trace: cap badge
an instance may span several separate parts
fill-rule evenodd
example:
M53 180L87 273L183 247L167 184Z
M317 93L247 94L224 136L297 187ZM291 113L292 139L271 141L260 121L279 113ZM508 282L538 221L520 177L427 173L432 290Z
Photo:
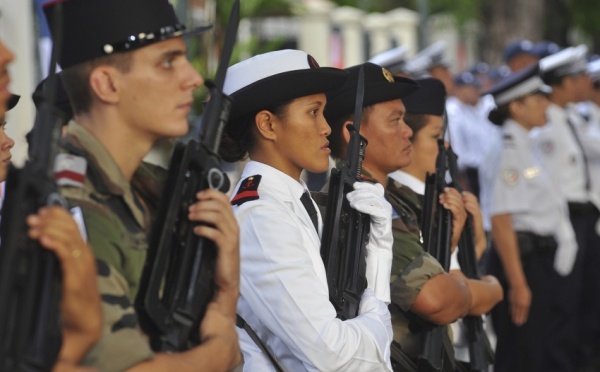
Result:
M386 80L391 83L395 82L394 81L394 78L390 71L385 68L382 68L383 75Z

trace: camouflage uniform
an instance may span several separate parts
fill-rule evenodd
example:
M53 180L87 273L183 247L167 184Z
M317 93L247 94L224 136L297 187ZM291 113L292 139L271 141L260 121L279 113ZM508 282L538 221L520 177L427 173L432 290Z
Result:
M147 199L156 201L157 190L152 190L156 183L146 182L141 179L149 176L156 177L146 166L140 168L131 183L125 178L111 156L92 134L78 124L70 122L63 146L63 154L70 154L65 164L59 165L59 169L68 171L74 159L85 159L85 167L56 176L62 193L68 200L71 206L79 206L82 210L89 244L97 258L98 266L98 283L103 305L103 334L101 339L85 357L83 364L93 366L104 372L125 370L154 356L145 335L139 330L137 317L132 305L139 286L139 282L147 251L147 235L150 224L148 205L141 202L138 192L134 193L133 185L144 185L143 194ZM65 158L58 158L65 162Z
M400 344L403 351L411 357L416 358L421 348L421 339L420 334L409 331L409 322L405 314L410 308L423 286L430 278L443 272L443 268L436 259L424 251L421 234L420 225L421 202L416 194L409 188L389 178L385 194L386 198L393 208L393 214L392 225L394 241L393 246L393 260L391 278L391 301L390 310L392 317L394 336L394 341ZM363 180L370 182L378 182L363 170Z

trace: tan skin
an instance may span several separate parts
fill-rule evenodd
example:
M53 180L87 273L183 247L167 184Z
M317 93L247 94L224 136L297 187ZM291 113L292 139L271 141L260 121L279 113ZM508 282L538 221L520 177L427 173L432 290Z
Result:
M327 137L332 130L322 114L326 103L326 97L323 93L297 98L290 102L283 117L279 117L267 110L262 110L255 115L255 132L256 144L250 151L250 158L273 167L299 181L301 172L305 169L315 173L327 171L328 167L328 157L330 153L329 144Z
M429 71L429 74L434 78L439 79L444 85L446 91L449 95L453 95L455 86L453 76L451 71L446 66L442 65L432 67Z
M181 136L188 131L187 117L192 103L194 90L203 84L203 79L193 68L186 57L186 46L182 38L173 38L131 51L132 65L130 71L124 72L107 65L98 66L91 72L89 81L93 94L93 102L90 111L76 113L75 120L94 135L108 151L126 178L130 179L156 141L160 139ZM138 364L127 371L200 371L224 371L232 369L242 361L235 326L235 310L239 293L239 230L226 195L213 190L207 190L197 195L198 202L189 208L189 217L191 221L203 222L213 226L199 226L194 230L197 235L214 240L218 249L215 279L217 295L209 305L199 330L202 344L186 352L173 354L156 354L152 360Z
M14 141L6 132L6 122L4 116L0 116L0 183L6 180L8 169L11 159L11 150L14 145Z
M528 285L521 263L516 233L513 227L510 214L492 215L492 234L498 255L502 263L509 287L507 294L511 318L516 325L522 325L527 321L531 302L531 291ZM546 111L549 101L541 94L533 94L514 101L509 104L510 117L527 131L546 124Z
M14 145L14 141L5 133L5 115L7 107L7 103L11 96L11 94L8 88L10 81L9 72L8 74L7 66L14 60L14 56L11 51L7 49L5 45L0 40L0 125L2 126L0 132L0 182L4 181L6 178L7 167L11 157L10 150Z
M426 173L433 173L435 170L438 147L437 141L442 137L443 123L442 116L427 115L427 124L417 132L413 139L414 161L403 170L425 182ZM492 276L483 276L480 280L466 279L471 297L471 302L467 311L467 315L482 315L491 310L503 297L503 291L497 279ZM462 197L463 207L473 218L474 240L478 257L481 255L486 245L485 234L483 228L483 220L477 199L471 192L464 192L460 194L454 188L449 189L455 191L458 197ZM456 246L462 232L462 226L459 231L453 223L453 244L456 239ZM452 270L449 275L464 275L458 270ZM438 296L444 296L444 292L440 291Z
M381 184L387 184L387 174L409 164L412 160L412 147L410 139L412 135L412 130L404 121L405 108L401 100L394 100L373 105L366 116L366 121L361 122L360 132L369 142L366 151L363 167L368 172ZM450 323L467 314L471 301L471 296L468 289L466 279L461 273L455 274L442 273L429 279L416 298L410 310L430 322L441 325ZM349 131L343 126L342 132L346 145L349 140ZM440 199L450 207L445 197Z
M100 337L102 330L102 315L100 297L97 286L96 265L94 257L91 250L83 240L76 224L68 211L59 206L41 208L37 214L28 216L27 221L29 228L28 234L31 239L38 240L43 247L53 252L59 259L62 275L62 287L63 293L60 306L61 312L63 341L57 363L54 368L53 372L66 371L84 371L90 369L75 367L85 354Z
M527 67L533 64L538 62L539 59L534 55L526 53L522 53L517 55L510 59L507 63L508 67L510 68L512 72L516 72L522 70Z

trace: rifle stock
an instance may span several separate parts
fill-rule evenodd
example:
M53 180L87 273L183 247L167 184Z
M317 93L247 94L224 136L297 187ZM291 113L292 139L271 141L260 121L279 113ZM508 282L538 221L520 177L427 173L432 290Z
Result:
M37 212L42 206L55 205L68 207L66 201L60 194L54 178L54 160L57 150L60 133L60 122L55 114L54 106L56 87L56 61L61 42L62 5L57 3L54 24L58 26L53 31L55 38L48 79L49 98L41 104L32 130L31 159L20 169L10 164L5 187L6 195L2 211L2 221L0 228L0 371L48 371L52 369L61 348L60 306L61 281L59 264L55 255L40 246L38 242L28 238L27 231L26 217Z
M232 104L231 99L222 92L223 84L235 41L239 19L239 0L233 6L222 55L214 83L207 83L210 89L210 98L202 118L200 141L193 139L186 144L177 143L172 156L162 198L161 198L138 293L135 304L142 328L150 338L151 347L157 351L182 351L199 344L199 325L215 292L214 271L217 249L211 240L198 237L192 230L197 225L188 220L188 207L196 201L196 193L209 188L223 190L229 189L229 181L220 168L222 161L218 153L222 132L228 120Z
M346 126L350 133L350 139L345 160L338 168L332 169L329 187L326 213L324 224L321 248L321 255L326 269L330 300L335 308L340 319L351 319L357 316L361 297L367 285L366 276L366 247L370 225L370 217L353 209L348 202L346 198L347 193L353 191L353 184L360 180L362 161L367 142L359 133L364 91L364 72L362 68L359 72L354 120L354 124Z

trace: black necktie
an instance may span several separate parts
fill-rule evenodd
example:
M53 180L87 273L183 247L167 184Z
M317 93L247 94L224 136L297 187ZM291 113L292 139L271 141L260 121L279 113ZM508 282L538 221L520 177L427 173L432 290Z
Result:
M306 190L302 195L300 199L310 218L314 226L318 233L318 222L317 211L309 194Z
M582 144L580 140L575 127L571 120L568 117L567 120L568 125L572 132L575 140L579 147L582 154L584 166L586 187L586 191L590 192L591 184L587 158Z

